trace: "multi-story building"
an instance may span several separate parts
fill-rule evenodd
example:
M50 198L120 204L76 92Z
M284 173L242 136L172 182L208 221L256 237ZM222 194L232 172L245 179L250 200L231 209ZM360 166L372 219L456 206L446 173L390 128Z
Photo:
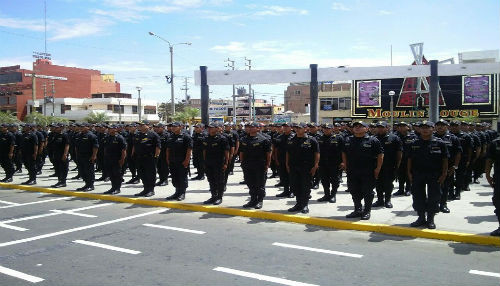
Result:
M293 83L289 85L284 93L284 103L285 111L291 111L295 113L306 113L308 104L310 103L310 87L309 83Z
M319 122L324 123L332 123L335 121L343 121L350 120L351 114L351 83L321 83L319 87L318 97L319 99Z

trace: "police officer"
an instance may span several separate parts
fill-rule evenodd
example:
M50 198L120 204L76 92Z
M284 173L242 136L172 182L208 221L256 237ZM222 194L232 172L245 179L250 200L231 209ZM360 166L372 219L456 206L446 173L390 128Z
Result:
M232 122L230 123L228 122L224 124L224 130L223 134L228 138L228 141L230 145L230 152L229 157L230 155L229 165L227 169L225 171L225 184L227 184L228 177L231 172L232 174L232 171L234 167L234 162L236 154L236 152L239 148L239 139L240 141L238 134L235 130L232 130L233 123Z
M500 139L493 140L488 149L487 154L485 173L486 173L486 178L488 182L493 189L493 194L492 201L495 208L495 213L497 217L499 224L499 228L490 233L490 235L495 236L500 236L500 162L500 144ZM491 170L494 163L494 174L491 178Z
M36 161L36 165L37 175L43 174L42 173L42 169L44 165L45 159L44 157L46 149L47 140L47 134L48 133L44 132L42 125L36 125L34 129L35 135L37 136L38 140L38 149Z
M86 192L94 190L95 172L95 162L97 157L97 153L99 146L98 140L96 135L92 132L90 130L91 125L87 123L82 123L81 129L81 133L79 137L77 142L76 151L78 158L80 171L79 173L85 183L85 185L77 189L78 191L82 191Z
M173 133L167 144L167 158L172 176L172 183L175 188L175 193L165 199L170 200L176 200L181 201L185 199L185 193L188 186L188 182L187 178L193 144L192 139L188 134L182 131L182 124L179 122L175 122L171 124Z
M0 124L0 164L3 169L5 173L5 178L0 181L1 182L12 182L12 178L15 171L12 159L14 155L15 142L16 138L12 133L8 131L7 124Z
M276 197L284 197L293 198L294 196L290 189L289 179L289 175L286 163L286 158L288 142L294 135L292 131L291 125L288 123L282 123L282 133L276 137L274 144L275 144L274 148L276 151L276 161L279 173L280 182L277 186L283 186L284 189L282 193L276 195Z
M249 190L250 199L248 203L242 206L248 208L252 207L256 209L261 209L263 205L263 200L266 194L265 189L265 185L267 177L267 171L271 163L272 147L271 140L259 132L259 128L260 124L257 122L253 122L247 125L248 130L248 134L241 139L240 146L240 159L243 172L244 178Z
M70 143L69 135L63 132L64 126L63 124L56 124L53 129L53 132L51 132L51 148L52 158L55 169L55 173L58 179L57 183L51 186L52 188L66 187L66 182L68 171L68 158Z
M441 118L435 125L436 131L434 135L438 138L442 140L446 144L449 156L448 165L448 171L447 176L441 187L440 211L444 213L449 213L450 211L447 206L447 202L449 193L453 193L454 185L454 179L455 171L459 168L459 164L461 159L462 149L459 139L454 135L448 131L449 123Z
M420 137L412 143L410 156L408 160L408 176L412 184L413 207L418 215L418 219L409 226L416 227L426 225L430 229L435 229L434 216L439 212L440 192L440 187L444 182L447 176L448 168L448 151L445 143L441 140L433 135L434 123L429 121L423 121L420 126Z
M308 129L308 135L315 138L318 142L319 136L320 138L322 134L319 130L319 125L313 122L307 125ZM312 189L317 189L319 188L320 178L319 168L316 173L313 175L312 182Z
M166 159L166 154L167 144L170 134L165 131L165 126L161 123L156 124L154 129L160 138L161 145L160 152L157 162L157 170L159 179L155 186L163 186L168 185L168 181L169 169L168 163Z
M383 121L376 122L376 137L380 142L383 147L384 155L382 167L376 182L377 201L371 207L380 207L384 206L387 208L392 208L393 206L391 202L392 192L394 187L393 183L401 162L403 147L399 137L389 132L387 122Z
M108 130L108 134L103 142L104 147L103 148L103 170L109 177L111 181L111 189L103 193L106 194L119 194L122 182L123 177L122 168L125 162L126 153L127 147L126 141L122 135L118 134L118 125L111 125Z
M225 172L229 165L229 157L230 147L226 136L220 134L217 124L218 123L212 122L208 124L208 136L206 136L203 142L203 161L205 164L205 168L210 188L211 198L204 202L204 204L211 204L218 205L222 203L222 199L225 187L224 176Z
M290 187L293 191L296 197L296 205L287 211L291 212L301 211L303 213L309 213L308 205L312 184L312 178L318 169L319 168L320 150L317 140L313 137L306 134L306 129L307 125L305 123L301 123L296 126L296 136L289 140L288 143L286 157L286 164L289 175L290 183Z
M131 178L130 180L125 183L127 184L136 184L140 182L140 180L137 174L136 161L136 159L132 151L137 139L136 136L138 132L137 131L137 124L133 123L126 126L127 132L128 134L126 139L125 137L127 144L127 149L126 164L128 168L131 173Z
M465 190L467 185L466 180L466 175L468 166L469 168L471 158L472 158L474 146L473 140L471 136L461 130L460 131L461 121L454 121L450 123L450 129L451 133L457 137L460 143L462 150L460 161L458 167L455 171L455 189L449 195L450 200L461 200L461 191Z
M15 172L18 173L22 173L22 157L21 150L22 138L23 138L22 134L18 129L18 124L14 123L11 123L9 127L9 131L14 135L16 139L16 143L15 143L13 160L15 165Z
M21 184L26 185L35 185L36 183L37 168L36 164L37 154L39 149L38 146L38 136L34 133L34 124L26 124L23 128L23 138L21 148L23 162L27 171L28 171L29 179Z
M403 151L400 166L398 172L398 179L399 187L398 191L393 194L395 196L411 196L411 184L408 179L407 165L408 155L409 157L411 143L416 139L416 135L410 131L410 125L405 122L400 122L397 126L397 134L401 142L403 147Z
M104 150L105 142L107 138L108 135L107 130L108 125L104 124L97 124L95 128L97 138L98 138L99 147L98 150L96 162L96 171L98 172L102 172L101 177L96 180L97 181L105 181L105 182L109 181L109 176L111 176L107 173L107 169L104 166L105 162L104 161Z
M203 153L204 147L203 147L206 135L203 123L195 124L194 132L192 137L193 141L193 165L197 170L197 176L190 180L204 180L205 176L205 165Z
M156 165L155 163L158 158L161 151L161 144L160 137L154 132L149 129L149 122L139 122L138 131L134 138L134 144L132 152L132 156L135 160L135 164L138 174L138 178L142 181L144 189L133 196L140 196L149 197L155 195L154 191L156 178Z
M52 164L54 170L55 170L54 153L54 139L55 131L57 127L58 124L57 123L53 123L49 125L49 128L50 132L48 133L47 140L47 149L46 147L48 158L49 156L49 160ZM53 174L49 175L49 177L57 177L57 175L55 171Z
M319 165L319 172L324 192L324 196L317 201L322 202L327 202L336 203L336 195L339 185L339 175L342 165L342 151L344 147L344 138L339 134L333 134L333 124L325 124L323 127L323 134L318 139L319 147L321 151Z
M372 203L374 196L373 190L382 166L384 156L383 151L383 147L377 138L367 134L368 124L362 121L357 121L352 124L352 129L353 135L348 137L344 145L344 150L342 154L343 162L346 169L348 190L351 194L354 205L354 211L346 216L346 218L354 218L359 217L364 221L370 219ZM365 209L362 208L362 199L365 203Z

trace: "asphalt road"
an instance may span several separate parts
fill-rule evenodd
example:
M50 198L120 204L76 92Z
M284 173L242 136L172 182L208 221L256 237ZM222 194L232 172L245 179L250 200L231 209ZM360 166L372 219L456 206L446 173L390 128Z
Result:
M14 190L0 190L0 285L30 285L34 283L41 285L423 285L500 285L500 248L403 237L397 237L357 231L342 231L304 225L167 209L58 196Z

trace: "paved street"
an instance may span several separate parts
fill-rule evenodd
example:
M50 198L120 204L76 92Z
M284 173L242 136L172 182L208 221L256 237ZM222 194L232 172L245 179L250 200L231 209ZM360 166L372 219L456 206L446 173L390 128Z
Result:
M181 211L177 210L107 202L11 190L2 190L0 210L0 285L27 285L34 282L43 285L377 285L385 284L410 285L420 284L440 285L499 285L500 279L498 261L500 248L409 238L396 237L357 231L339 231L304 225Z

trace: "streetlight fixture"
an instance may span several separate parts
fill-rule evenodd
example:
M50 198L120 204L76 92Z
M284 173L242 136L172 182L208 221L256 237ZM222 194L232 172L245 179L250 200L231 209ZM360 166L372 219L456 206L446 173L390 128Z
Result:
M174 84L173 63L173 47L176 45L189 45L193 44L189 42L184 42L171 44L169 41L158 35L152 32L149 32L149 35L154 36L167 43L168 43L169 47L170 55L170 62L171 60L170 67L171 72L170 76L171 94L171 105L172 115L175 115L175 105L174 88Z
M142 110L141 103L141 93L142 87L138 86L136 88L138 92L138 114L139 122L141 122L141 108Z
M390 104L391 120L391 132L394 128L394 111L393 113L394 103L393 103L395 92L391 90L392 91L389 91L390 100Z

